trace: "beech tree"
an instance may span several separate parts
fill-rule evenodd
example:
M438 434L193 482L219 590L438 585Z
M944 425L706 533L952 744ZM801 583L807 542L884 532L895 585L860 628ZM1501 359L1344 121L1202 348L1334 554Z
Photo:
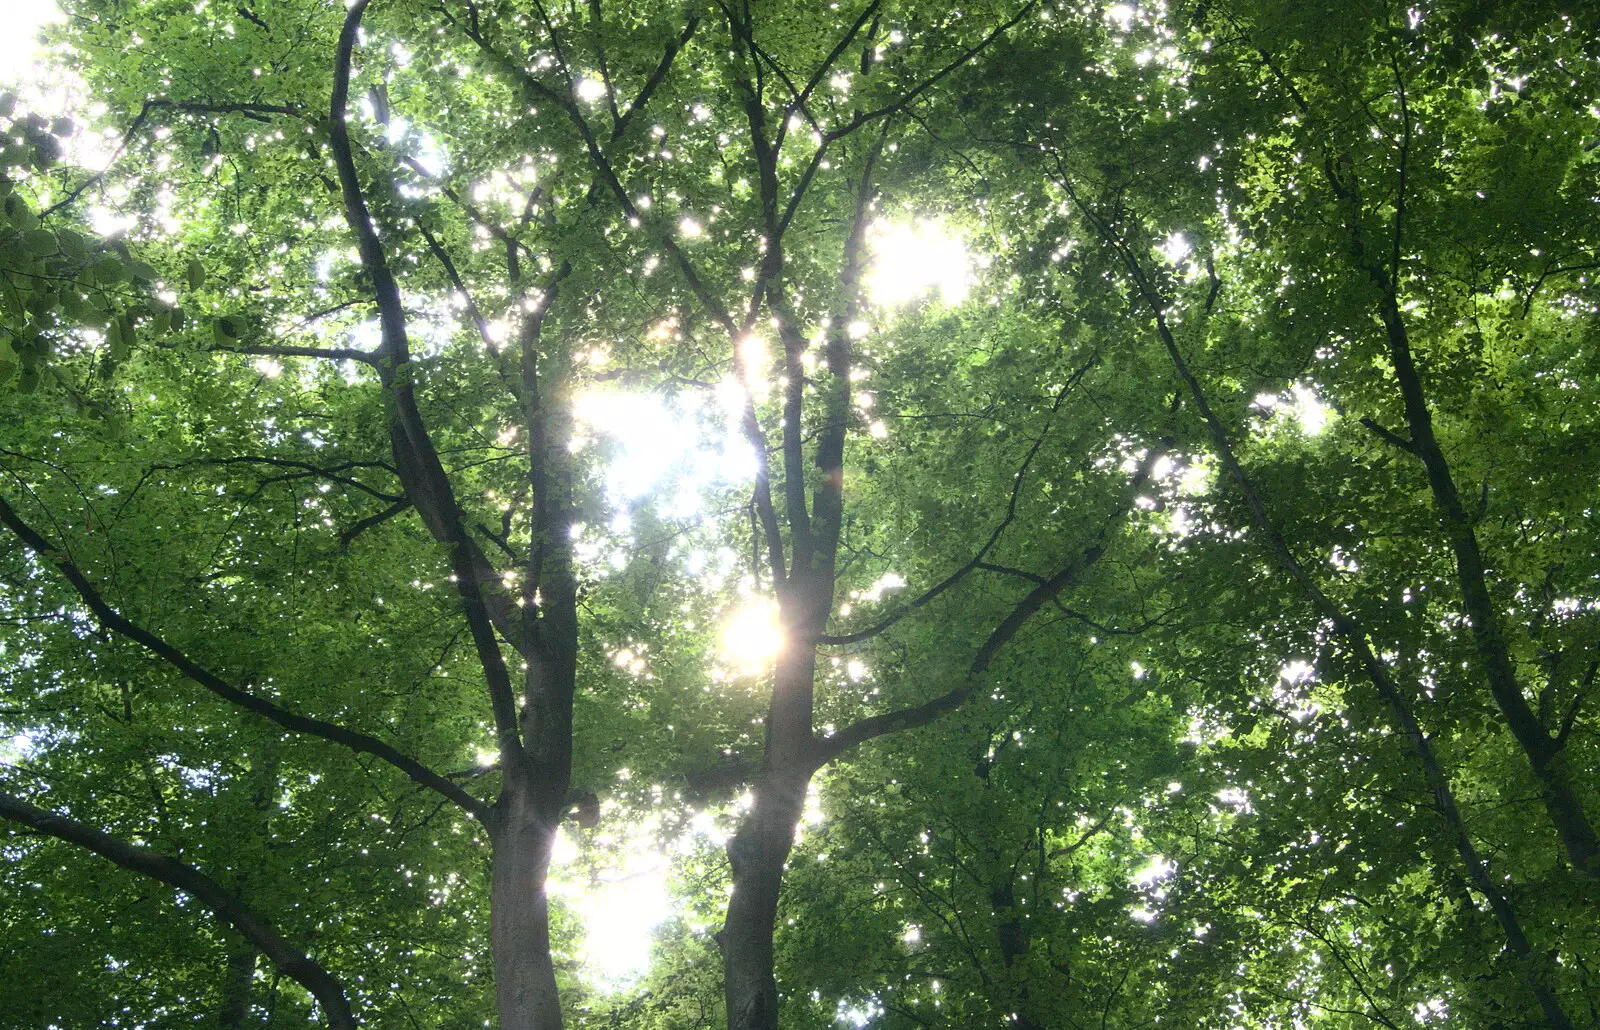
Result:
M1594 432L1596 21L1562 4L1067 4L522 2L71 0L51 58L86 101L68 119L26 92L3 103L0 355L0 707L5 855L0 1023L47 1026L813 1026L1580 1027L1598 1020L1596 916ZM622 937L654 940L647 968L608 978L599 948ZM664 922L647 915L641 861L671 901ZM604 889L620 900L603 919L585 901Z

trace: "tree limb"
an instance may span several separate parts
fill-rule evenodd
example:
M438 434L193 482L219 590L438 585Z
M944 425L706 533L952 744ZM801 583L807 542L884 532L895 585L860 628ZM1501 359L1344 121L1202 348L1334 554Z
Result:
M1143 485L1162 452L1153 448L1141 463L1132 480L1129 502L1112 515L1095 535L1094 540L1053 575L1043 580L1021 599L987 637L974 656L960 685L944 694L922 704L864 718L832 736L818 740L814 751L817 768L860 743L895 731L923 726L960 707L969 699L995 658L1039 609L1053 601L1104 555L1106 540L1112 525L1131 510L1133 497Z
M157 635L126 618L106 601L102 593L66 554L24 522L4 498L0 496L0 521L43 561L56 567L103 626L132 640L200 686L224 700L294 732L302 733L340 744L355 752L373 755L398 769L418 784L438 792L481 820L488 813L486 805L437 773L379 739L330 722L301 715L226 682Z
M134 845L81 822L46 811L8 793L0 792L0 817L88 850L123 868L162 882L195 898L221 920L234 928L272 961L281 974L304 986L322 1007L329 1026L339 1030L354 1030L357 1025L342 984L322 966L283 938L274 927L216 881L195 868L164 855Z
M1098 360L1098 352L1073 374L1058 392L1050 411L1051 420L1030 447L1015 477L1004 517L972 559L915 599L905 604L874 625L858 631L837 635L823 635L817 639L820 644L845 645L864 641L880 634L912 612L926 605L976 569L989 569L993 571L1014 571L986 565L983 560L998 542L1004 532L1014 520L1020 493L1030 466L1047 438L1054 419L1072 387L1078 384ZM1043 577L1038 577L1035 582L1043 582ZM1019 571L1020 575L1033 576Z
M448 546L456 586L488 686L500 749L507 762L522 751L511 678L495 632L495 626L531 661L537 658L534 640L521 611L504 592L490 564L465 529L460 508L416 403L413 384L417 366L412 362L401 296L364 198L351 147L346 116L352 60L362 18L370 0L355 0L348 10L338 44L330 109L330 146L337 169L346 222L356 238L361 263L371 283L379 312L380 340L376 369L393 402L388 407L391 444L405 490L434 538Z

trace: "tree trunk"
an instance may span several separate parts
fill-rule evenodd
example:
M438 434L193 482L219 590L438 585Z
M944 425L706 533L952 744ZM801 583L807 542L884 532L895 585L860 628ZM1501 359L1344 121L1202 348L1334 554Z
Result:
M719 941L723 951L728 1030L775 1030L778 1023L778 998L774 968L774 934L782 876L802 812L810 771L780 772L764 776L754 789L754 804L727 848L733 874L733 889Z
M218 1025L225 1030L240 1030L253 1022L250 1018L251 993L256 964L256 950L246 942L239 941L231 944L222 989L222 1000L219 1010Z
M1489 592L1485 565L1471 517L1465 509L1447 459L1435 433L1432 418L1391 281L1375 270L1372 277L1387 289L1380 311L1387 333L1390 355L1404 404L1412 451L1424 466L1438 516L1455 560L1458 584L1486 681L1511 733L1524 752L1540 785L1541 799L1575 870L1586 876L1600 880L1600 842L1562 760L1560 744L1546 731L1522 691L1501 625L1500 611Z
M727 849L732 871L733 889L719 941L723 952L728 1030L775 1030L778 1022L778 998L774 968L774 934L782 877L800 820L816 754L811 720L816 654L807 634L826 602L796 603L807 597L798 591L788 596L784 621L790 643L777 662L768 717L764 769L753 789L753 804Z
M1005 879L997 882L990 894L991 907L996 920L996 933L1004 966L1012 980L1015 994L1011 1000L1016 1006L1012 1023L1019 1030L1043 1030L1043 1025L1036 1017L1036 1005L1030 996L1029 981L1029 955L1032 941L1022 909L1016 897L1013 874L1008 872Z
M497 1003L501 1030L561 1030L561 1008L550 947L549 910L546 879L562 806L549 803L526 777L507 769L507 786L495 813L492 837L491 936Z

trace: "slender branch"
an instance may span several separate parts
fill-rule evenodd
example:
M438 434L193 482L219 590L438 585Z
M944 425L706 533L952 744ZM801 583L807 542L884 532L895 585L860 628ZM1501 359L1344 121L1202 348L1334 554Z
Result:
M156 463L149 471L173 471L200 466L260 465L298 470L305 477L319 477L357 489L379 500L392 503L402 501L402 497L382 491L343 473L355 468L380 468L393 473L393 468L386 463L371 461L345 461L332 466L320 466L304 461L261 455L246 455L221 458L200 458L171 463Z
M1370 417L1363 417L1359 420L1359 424L1387 443L1408 453L1416 454L1415 447L1412 442L1388 429Z
M615 123L610 140L615 143L624 136L632 120L645 106L666 78L678 54L690 41L699 26L699 15L692 15L688 20L685 28L675 39L669 42L661 59L639 92Z
M1162 451L1153 448L1143 460L1131 480L1128 501L1107 519L1091 542L1054 574L1038 584L1021 599L991 632L976 652L960 685L942 695L921 704L864 718L833 735L817 741L814 750L817 768L857 745L886 734L925 725L965 704L975 691L995 659L1035 613L1077 582L1080 575L1099 561L1105 552L1107 538L1113 525L1132 509L1134 498L1147 480Z
M781 226L786 229L831 144L848 136L871 122L897 114L938 83L979 55L1001 36L1023 20L1037 4L1039 0L1028 0L1014 16L994 29L975 45L964 49L962 54L893 102L867 112L859 112L845 125L823 134L822 140L789 199Z
M1597 672L1600 668L1600 659L1595 659L1589 666L1584 677L1582 689L1570 702L1564 714L1556 736L1554 746L1558 750L1564 747L1575 723L1581 705L1593 688Z
M377 357L374 353L352 348L320 348L285 345L236 344L229 346L212 346L206 349L214 352L276 357L306 357L333 360L349 360L371 365L375 364Z
M162 110L174 110L189 113L237 113L263 121L268 121L267 115L281 115L297 117L303 113L298 106L251 103L215 103L203 101L176 101L168 99L151 99L144 103L107 161L106 167L71 190L59 201L44 210L39 217L44 219L75 202L86 192L102 181L155 111Z
M353 1030L358 1027L342 984L323 967L282 937L274 927L216 881L195 868L164 855L134 845L81 822L40 809L8 793L0 792L0 817L96 853L123 868L174 887L195 898L221 920L235 929L271 960L280 973L305 987L322 1008L329 1026L341 1030Z
M1079 574L1102 556L1104 548L1097 542L1043 583L1039 584L1019 601L983 642L968 668L961 684L948 692L922 704L863 718L831 736L818 741L814 750L816 766L820 766L861 743L892 732L924 726L964 705L976 689L979 680L1005 645L1011 640L1032 615L1074 582Z
M1091 827L1076 841L1068 845L1050 850L1044 857L1051 859L1069 856L1082 848L1096 836L1103 831L1117 811L1117 806L1112 806L1102 818Z
M914 611L928 604L973 571L979 569L1001 570L985 564L984 559L1014 520L1018 502L1029 468L1048 437L1056 415L1073 387L1077 385L1099 359L1098 353L1073 374L1058 392L1050 410L1050 419L1043 430L1030 447L1014 478L1004 517L972 559L915 599L905 604L874 625L858 631L837 635L824 635L818 638L819 643L831 645L846 645L860 642L877 636Z
M415 157L408 155L399 155L400 162L417 175L438 188L442 194L458 206L476 224L493 237L510 247L521 251L535 260L538 256L524 243L491 218L458 191L430 172ZM540 191L536 189L530 197L530 205L539 197Z
M60 572L103 626L132 640L200 686L236 706L260 716L284 728L340 744L355 752L373 755L398 769L419 785L432 789L481 819L488 810L483 803L432 770L381 740L330 722L300 715L247 691L231 685L152 632L131 621L110 605L98 588L66 554L28 525L4 498L0 496L0 521L29 549Z
M807 103L812 95L869 20L874 22L881 6L881 0L873 0L861 13L849 29L815 70L805 86L794 95L785 117L774 138L774 150L781 148L788 126L789 116L798 111L804 113L815 129L817 125L807 112Z
M426 227L420 227L424 239L430 251L440 263L450 281L462 298L466 306L468 314L478 331L481 339L492 356L499 357L499 348L493 337L486 319L467 288L451 256Z
M409 509L411 505L410 499L400 499L386 508L372 515L364 517L340 533L340 550L347 550L356 538L365 532L391 519Z
M495 632L495 626L531 661L536 650L521 611L502 590L490 564L465 529L457 500L416 403L414 392L415 365L411 359L404 312L398 288L364 198L351 147L346 114L353 53L368 0L355 0L348 9L338 44L330 109L330 145L339 179L345 219L356 239L361 263L371 283L380 320L379 377L392 399L388 408L391 443L406 492L436 540L448 545L456 586L488 686L500 749L507 762L522 752L510 675Z
M1027 0L1015 15L995 28L975 45L964 48L961 55L891 103L870 111L857 114L844 128L830 132L824 138L830 141L840 139L864 125L899 112L941 81L968 63L1026 17L1037 4L1039 0Z

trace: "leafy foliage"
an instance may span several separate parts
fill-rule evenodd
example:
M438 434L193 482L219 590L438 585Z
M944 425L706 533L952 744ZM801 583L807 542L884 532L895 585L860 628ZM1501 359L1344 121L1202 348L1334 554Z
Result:
M1564 1027L1600 1022L1596 892L1598 460L1596 15L1558 3L1309 4L690 4L273 0L233 5L74 0L58 57L97 105L53 123L0 100L0 522L0 788L13 831L0 845L0 1026L338 1026L338 993L361 1026L553 1026L514 1007L547 970L566 1023L685 1030L711 1026ZM761 862L772 867L775 1011L737 981ZM138 867L137 849L208 877L246 916ZM102 173L62 162L90 130L119 143ZM131 850L91 849L32 812L95 828ZM650 937L649 967L615 971L606 949ZM961 267L928 272L937 233L963 241ZM119 208L126 231L91 233L91 204Z

